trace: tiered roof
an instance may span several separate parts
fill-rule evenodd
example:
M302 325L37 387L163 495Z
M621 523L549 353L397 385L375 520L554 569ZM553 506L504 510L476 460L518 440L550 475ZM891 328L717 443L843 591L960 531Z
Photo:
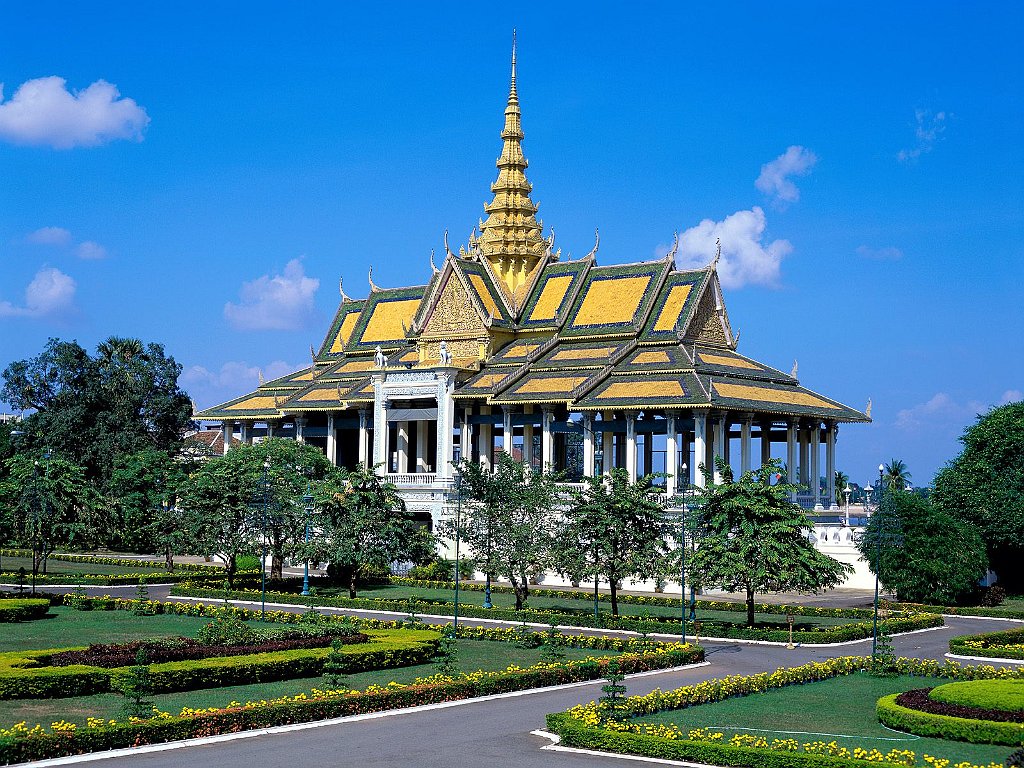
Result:
M513 49L512 78L502 134L503 146L487 220L457 255L448 251L443 265L425 285L383 290L371 283L370 296L355 301L344 294L326 337L307 368L261 385L253 392L196 414L197 418L223 420L264 420L306 412L363 408L374 401L373 375L395 370L441 367L440 343L446 343L457 380L454 396L462 401L509 406L552 404L582 411L629 411L700 407L846 421L868 421L867 415L800 386L797 379L738 353L717 274L717 259L701 270L677 270L674 260L676 247L662 260L599 267L596 248L578 261L561 261L551 238L543 239L527 179ZM386 358L384 367L377 366L377 351Z

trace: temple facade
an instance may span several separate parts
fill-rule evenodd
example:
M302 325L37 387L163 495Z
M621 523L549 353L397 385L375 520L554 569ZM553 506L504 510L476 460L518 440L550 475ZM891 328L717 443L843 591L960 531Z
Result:
M714 468L714 457L722 457L739 472L759 466L774 454L784 459L790 480L805 487L795 498L807 509L827 509L834 505L835 449L839 424L870 421L868 415L801 386L794 369L789 375L741 354L730 324L714 258L704 269L681 270L675 265L677 243L663 259L605 266L597 262L599 240L583 259L563 259L552 234L545 236L528 180L513 50L511 80L491 201L484 206L485 216L456 254L448 248L439 268L432 257L424 285L382 289L372 282L366 298L350 298L339 283L341 298L334 320L307 368L261 385L254 391L195 414L197 419L220 422L227 451L234 437L248 443L257 435L284 436L319 445L334 464L374 466L399 488L408 506L426 521L437 522L451 498L454 464L463 458L491 466L501 451L542 467L566 472L569 480L621 467L635 477L658 472L670 497L685 485L704 486L700 465Z

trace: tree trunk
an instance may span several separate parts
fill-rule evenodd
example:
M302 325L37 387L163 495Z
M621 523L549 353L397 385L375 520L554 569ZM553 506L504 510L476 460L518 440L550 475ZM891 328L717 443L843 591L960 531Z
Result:
M513 583L513 587L516 601L515 606L515 611L523 610L525 604L528 598L528 584L527 579L524 574L520 579Z
M174 568L173 551L169 546L165 551L165 564L166 570L170 573L174 573Z
M751 628L755 626L754 594L753 588L750 586L746 586L746 602L747 626Z
M227 558L225 566L226 576L229 589L233 588L235 573L237 569L236 560L236 556L233 554Z
M609 580L610 594L611 608L613 617L618 617L619 613L617 599L617 584L615 579L610 576Z
M350 574L349 589L349 597L353 599L357 597L357 581L358 569L353 567Z
M283 577L283 559L279 554L275 553L272 556L270 578L273 580L280 581Z

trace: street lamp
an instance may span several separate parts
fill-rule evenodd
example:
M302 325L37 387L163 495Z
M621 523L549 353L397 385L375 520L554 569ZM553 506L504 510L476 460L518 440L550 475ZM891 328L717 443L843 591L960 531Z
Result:
M36 592L36 578L38 570L38 563L42 558L37 543L45 547L45 541L40 542L39 527L44 522L47 515L46 502L46 497L48 482L48 470L51 453L47 448L43 455L44 462L43 469L45 483L41 493L39 487L39 460L34 461L34 479L39 500L39 507L33 507L32 563L31 584L31 592L34 596Z
M270 459L268 455L263 464L262 484L264 493L261 526L263 537L263 542L261 564L261 620L265 620L266 583L267 579L266 568L267 551L268 547L267 534L267 520L270 498L270 487L268 475L270 464Z
M686 516L686 495L688 488L688 466L684 461L679 467L677 477L681 480L680 535L680 577L681 593L680 597L681 607L681 627L682 643L686 644L686 612L685 589L685 560Z
M873 623L872 646L872 666L876 664L876 657L878 630L879 586L879 576L881 568L881 542L885 521L884 516L880 514L876 531L876 557ZM882 500L882 482L884 467L881 463L878 468L879 476L878 507L876 511L881 512Z
M594 588L594 615L595 619L599 619L599 576L596 572L597 566L597 555L595 546L595 565ZM603 463L604 455L601 447L597 447L595 454L595 476L603 475Z
M454 612L452 634L453 641L457 636L459 616L458 610L459 606L460 578L460 536L461 514L461 494L462 474L457 469L455 475L456 505L455 545L454 602Z
M304 521L305 525L304 540L306 550L305 554L303 584L301 595L305 596L309 596L309 554L310 528L311 516L313 512L313 500L311 478L308 478L306 492L302 499L304 506L305 517Z
M845 495L845 499L846 503L845 508L845 523L848 528L850 524L849 510L850 498L852 491L851 485L847 484L843 491Z

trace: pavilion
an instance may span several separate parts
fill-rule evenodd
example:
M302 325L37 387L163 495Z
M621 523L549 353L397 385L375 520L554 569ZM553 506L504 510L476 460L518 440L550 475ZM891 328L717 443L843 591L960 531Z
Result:
M455 462L465 458L491 466L500 450L576 477L622 466L634 477L663 471L666 494L674 494L682 484L705 485L697 465L712 466L719 455L740 471L754 468L755 444L762 464L772 455L772 444L784 445L788 478L806 488L796 498L805 508L823 509L834 504L835 448L839 423L870 421L867 415L801 386L794 370L789 375L738 353L714 260L701 270L678 270L675 263L677 244L660 260L605 266L597 264L598 241L583 259L563 260L552 235L544 237L527 178L513 48L511 83L504 115L503 144L486 216L455 254L448 247L440 269L431 261L426 284L386 289L372 283L367 298L350 299L339 282L341 300L331 326L307 368L260 385L255 391L195 414L197 419L220 422L227 451L233 436L250 443L255 435L281 435L319 445L334 464L374 466L399 488L409 508L437 522L448 500ZM817 478L828 478L823 491Z

